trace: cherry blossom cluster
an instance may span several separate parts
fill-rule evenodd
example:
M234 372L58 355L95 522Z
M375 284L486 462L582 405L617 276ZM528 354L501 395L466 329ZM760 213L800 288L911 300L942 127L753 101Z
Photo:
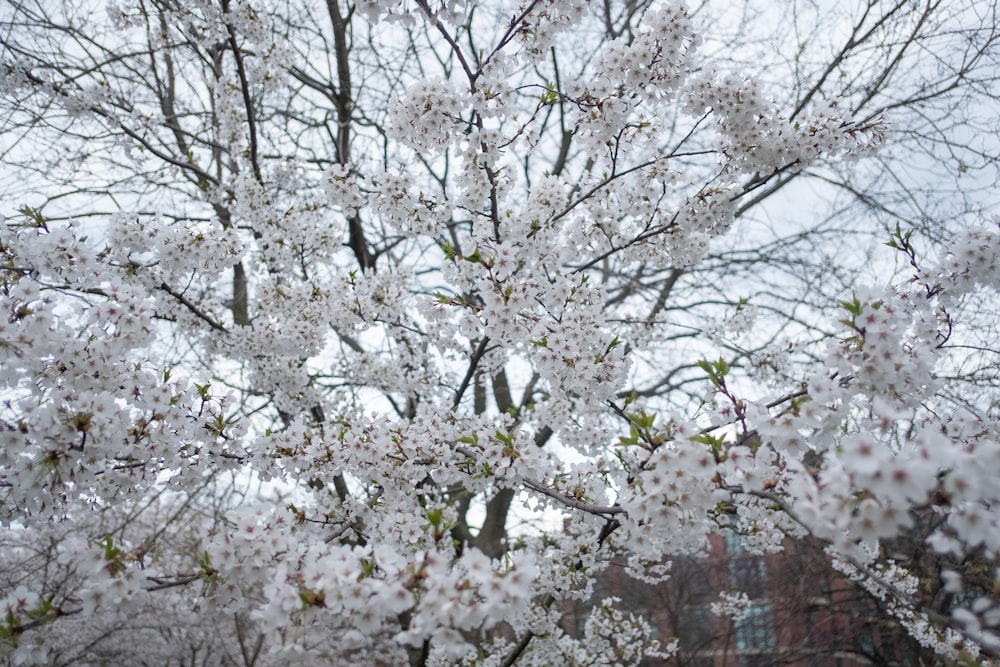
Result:
M793 167L800 170L820 157L843 154L856 155L880 144L887 130L881 121L861 126L842 116L835 107L817 107L808 114L792 117L782 116L775 102L767 98L754 80L730 74L720 75L709 72L689 81L685 89L686 108L696 116L710 111L720 132L719 149L727 159L726 170L744 174Z
M460 93L450 82L441 81L435 82L430 81L413 85L397 100L390 110L390 125L397 139L416 150L431 155L439 153L456 142L469 129L463 120L463 105Z
M948 244L942 246L937 264L931 267L927 275L920 275L921 281L930 285L930 291L935 294L941 292L941 300L947 304L955 303L961 296L971 291L978 286L990 288L997 290L1000 286L1000 240L997 229L993 228L972 228L959 235Z
M602 98L623 90L657 99L670 99L680 86L693 62L694 51L699 41L684 3L677 3L646 13L641 30L627 38L623 36L607 43L596 66L597 74L585 87L590 96Z

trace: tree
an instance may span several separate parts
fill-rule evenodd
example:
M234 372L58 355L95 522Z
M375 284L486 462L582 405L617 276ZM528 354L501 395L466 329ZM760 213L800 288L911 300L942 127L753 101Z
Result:
M210 664L270 659L399 664L607 664L672 653L674 646L650 641L645 621L608 602L573 635L559 625L561 600L587 597L593 578L616 556L640 579L663 576L671 556L704 549L708 535L734 525L749 543L778 544L784 536L811 535L920 639L945 656L975 660L999 655L995 592L962 598L961 573L945 573L956 604L945 613L922 604L908 572L879 547L924 514L941 518L920 543L940 552L974 553L989 573L1000 551L993 472L998 471L995 312L983 298L998 286L997 230L962 220L914 220L884 184L891 174L904 194L920 186L895 167L953 150L965 172L995 168L995 146L968 140L998 70L995 7L936 2L863 3L842 30L819 32L831 16L796 5L801 41L785 69L743 75L756 41L724 50L695 26L712 5L536 0L522 5L361 0L352 3L139 0L99 7L20 1L3 10L1 92L7 218L2 228L3 508L22 567L9 570L4 635L13 660L43 662L68 644L60 628L76 628L81 659L98 660L103 637L165 605L158 647ZM784 194L820 181L838 188L891 224L873 234L833 213L774 234L759 229ZM858 273L894 260L864 252L887 241L902 262L895 285L863 288ZM981 202L961 183L943 202L979 214ZM880 149L896 116L899 153Z

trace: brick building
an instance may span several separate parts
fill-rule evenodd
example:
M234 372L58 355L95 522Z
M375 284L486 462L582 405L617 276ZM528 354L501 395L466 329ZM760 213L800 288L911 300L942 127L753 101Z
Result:
M648 660L644 666L697 667L859 667L865 665L893 666L914 664L914 643L878 609L874 601L827 565L827 559L816 545L805 542L787 543L785 552L762 557L746 553L736 535L712 536L707 557L674 559L670 580L654 586L629 577L620 565L612 565L596 583L590 603L577 605L567 615L568 623L583 622L591 605L612 596L622 599L622 607L648 619L658 639L665 641L680 637L679 651L670 661ZM711 613L712 602L719 602L721 593L745 592L751 604L737 620Z

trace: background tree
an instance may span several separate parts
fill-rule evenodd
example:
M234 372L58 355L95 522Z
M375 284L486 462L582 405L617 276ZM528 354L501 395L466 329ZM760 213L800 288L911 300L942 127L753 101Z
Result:
M771 19L753 9L702 37L694 27L714 6L540 1L520 5L407 2L175 2L152 0L100 7L16 1L3 11L1 94L7 218L0 241L4 259L4 512L28 531L59 521L77 521L77 540L59 541L50 556L86 574L58 591L40 584L8 597L7 636L18 660L45 659L44 621L136 610L166 589L196 624L259 629L271 650L297 650L318 660L531 663L629 661L655 651L641 621L602 605L575 637L560 631L557 601L588 595L589 580L619 554L636 574L698 548L735 513L746 539L760 543L812 532L944 654L996 653L992 596L933 621L874 544L908 526L910 512L937 511L945 522L927 538L936 550L980 550L990 564L999 549L989 472L997 469L995 319L977 289L997 285L996 234L930 208L901 164L963 174L940 205L972 215L986 206L963 180L995 169L995 146L975 138L996 72L996 20L981 4L863 2L843 19L812 5L796 5L776 64L773 32L735 44L727 34ZM164 489L185 497L226 475L268 484L237 502L190 503L170 524L200 526L198 547L180 548L175 531L156 529ZM856 280L888 258L874 252L890 231L909 283L865 291ZM769 223L816 182L830 206ZM840 207L839 192L883 217L884 230ZM895 118L897 152L879 152L888 118ZM949 242L936 259L924 240Z

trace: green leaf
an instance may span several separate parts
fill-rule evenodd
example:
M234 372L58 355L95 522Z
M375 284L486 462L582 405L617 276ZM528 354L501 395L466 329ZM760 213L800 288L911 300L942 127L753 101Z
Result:
M850 301L840 301L839 304L853 316L856 317L860 315L863 309L863 305L856 297Z
M444 305L458 305L454 298L448 295L441 292L434 292L433 296L437 303Z
M431 526L438 530L443 523L444 518L444 514L442 509L438 507L427 509L425 515Z
M39 209L36 209L29 206L23 206L18 212L28 218L35 227L47 229L47 221Z
M709 377L713 384L720 387L725 384L725 377L728 373L730 369L728 362L721 358L714 362L706 360L700 360L696 362L699 368L703 370Z
M552 82L548 82L546 85L546 90L541 94L540 101L540 105L545 106L555 104L559 99L559 94Z
M111 561L121 556L123 552L119 548L115 546L111 535L106 535L104 542L104 556L107 561Z

